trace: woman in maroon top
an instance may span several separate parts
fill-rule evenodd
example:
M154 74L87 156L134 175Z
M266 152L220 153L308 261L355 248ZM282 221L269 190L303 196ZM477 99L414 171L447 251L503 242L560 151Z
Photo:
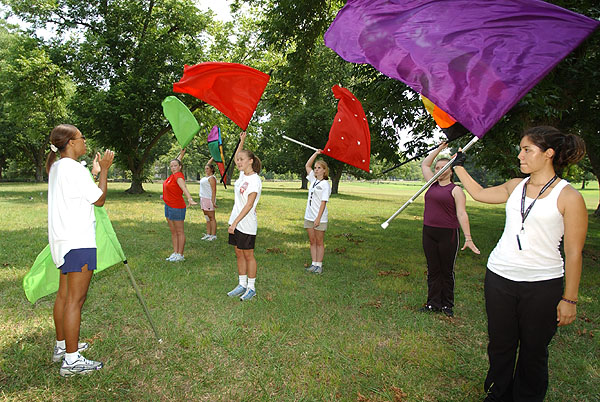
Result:
M172 173L163 183L163 192L162 197L165 204L165 214L171 233L173 252L166 260L172 262L182 261L185 259L183 255L185 243L184 222L186 211L186 204L182 197L184 193L190 205L198 205L193 199L186 186L184 176L182 172L182 165L181 160L186 152L184 148L177 158L172 160L169 165Z
M441 311L448 317L453 317L454 295L454 264L459 245L459 226L461 227L465 236L465 243L461 250L469 248L476 254L480 254L471 237L469 221L466 209L466 198L463 190L452 182L452 170L451 168L438 177L437 181L429 188L425 195L425 206L423 232L423 246L427 262L428 270L427 274L428 294L427 303L419 310L425 312L434 312ZM444 142L424 159L421 166L425 180L429 181L434 175L431 169L431 165L439 153L448 145ZM450 161L446 158L441 158L436 162L435 169L436 173L444 167Z

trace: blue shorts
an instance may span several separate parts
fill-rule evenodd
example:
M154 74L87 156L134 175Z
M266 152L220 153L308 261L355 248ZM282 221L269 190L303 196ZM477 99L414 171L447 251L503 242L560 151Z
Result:
M186 208L175 208L169 207L166 203L165 206L165 218L174 221L181 221L185 220L186 210Z
M59 267L62 274L66 274L70 272L82 272L83 266L87 264L87 270L90 271L97 269L97 248L82 248L80 249L73 249L68 252L64 257L65 263Z

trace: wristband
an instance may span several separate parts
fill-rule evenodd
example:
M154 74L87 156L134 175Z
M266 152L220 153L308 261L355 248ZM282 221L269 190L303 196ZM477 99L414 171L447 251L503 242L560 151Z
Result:
M565 298L566 297L561 297L561 300L566 302L570 304L576 305L577 303L577 301L570 300Z

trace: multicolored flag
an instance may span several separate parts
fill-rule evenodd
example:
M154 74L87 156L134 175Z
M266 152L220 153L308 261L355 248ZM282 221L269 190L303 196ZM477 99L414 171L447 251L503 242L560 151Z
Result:
M162 101L163 113L170 123L177 139L182 148L186 147L196 134L200 131L200 127L196 119L191 112L188 107L175 96L168 96Z
M598 27L599 22L540 0L453 0L441 1L419 0L348 0L325 34L325 44L349 62L370 64L387 76L400 80L429 99L480 138L534 86L564 58Z
M437 124L450 142L468 133L468 130L447 113L434 104L428 99L425 96L421 95L421 99L427 111L434 119Z
M215 125L207 137L208 147L211 155L213 159L217 165L219 169L220 174L223 179L222 182L225 183L226 181L226 176L224 162L224 157L223 148L222 144L221 131L219 127Z
M338 100L338 110L331 128L328 141L322 150L324 154L348 164L369 172L370 160L370 149L371 145L369 128L367 120L361 104L351 92L345 88L335 85L332 89L334 95Z
M173 92L187 93L213 106L228 117L243 130L246 130L253 114L270 78L269 75L247 66L235 63L215 62L206 62L191 66L185 65L183 77L178 82L173 84Z
M52 259L49 245L47 245L37 257L33 265L23 280L23 286L27 299L33 304L40 298L56 292L59 286L60 271L57 268ZM100 207L94 206L96 222L97 266L95 273L99 272L117 263L126 261L125 255L115 233L109 218L104 207Z

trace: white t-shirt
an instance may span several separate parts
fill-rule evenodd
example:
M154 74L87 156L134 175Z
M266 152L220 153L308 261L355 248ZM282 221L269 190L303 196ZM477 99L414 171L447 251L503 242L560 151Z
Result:
M318 214L322 201L328 201L331 193L331 188L328 180L317 180L313 170L307 176L309 183L309 190L304 220L314 221ZM320 220L323 223L328 221L328 214L327 203Z
M521 235L521 202L523 186L530 178L526 178L517 185L509 197L506 204L506 218L504 231L498 243L490 255L486 266L493 272L509 280L531 282L548 280L562 277L564 273L563 261L559 248L560 242L564 234L564 220L557 206L558 198L561 192L569 183L564 180L560 180L546 197L537 200L532 208L523 225L524 231ZM525 197L525 209L533 202L533 198ZM527 242L522 242L520 251L516 235L520 235L520 242L524 236Z
M216 181L216 179L214 175L206 177L201 178L200 182L199 197L202 198L206 198L212 200L212 190L209 179L214 177Z
M95 219L93 203L97 201L102 195L102 191L95 183L88 169L73 159L65 157L55 162L50 168L48 183L48 235L51 253L54 262L58 268L64 264L64 257L71 249L90 248L96 248L95 233Z
M246 215L237 225L236 229L245 234L256 235L257 231L257 225L256 206L259 200L262 188L262 182L259 175L255 173L251 175L247 176L241 171L239 177L235 182L234 195L234 204L228 223L230 226L247 203L249 194L254 193L258 193L251 210Z

